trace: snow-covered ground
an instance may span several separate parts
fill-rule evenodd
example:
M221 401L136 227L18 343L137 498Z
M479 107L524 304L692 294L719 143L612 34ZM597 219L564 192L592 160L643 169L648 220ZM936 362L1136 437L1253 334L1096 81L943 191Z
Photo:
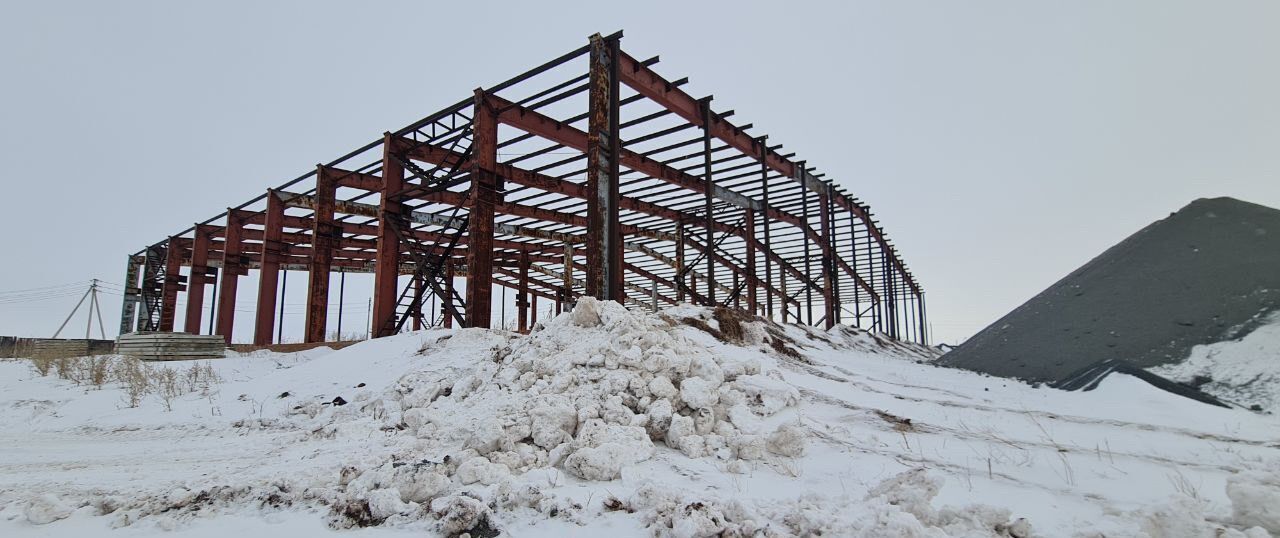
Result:
M1062 392L930 365L933 351L884 341L862 332L764 324L685 305L653 315L584 299L575 311L550 320L529 336L485 330L431 330L365 342L337 351L242 356L211 362L222 382L184 395L168 407L154 395L131 409L120 385L91 388L36 374L26 361L0 361L0 536L154 535L174 531L193 536L345 534L371 536L469 532L471 536L662 535L685 536L1267 536L1280 531L1280 418L1205 405L1160 391L1132 377L1114 374L1092 392Z
M1226 401L1280 415L1280 313L1274 313L1262 325L1239 338L1194 347L1185 361L1149 369L1152 373L1180 382L1196 385L1203 391Z

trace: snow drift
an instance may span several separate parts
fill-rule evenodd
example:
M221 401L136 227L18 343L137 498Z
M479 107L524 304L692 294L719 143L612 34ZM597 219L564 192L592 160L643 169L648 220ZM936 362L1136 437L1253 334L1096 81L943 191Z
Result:
M557 316L527 335L477 329L425 331L367 342L328 354L257 355L214 362L223 385L170 403L146 401L136 409L121 405L120 389L87 390L33 374L21 363L4 363L0 451L0 529L9 535L48 528L74 532L178 530L191 533L320 533L360 527L373 533L407 531L470 536L594 534L685 536L1009 536L1262 536L1274 531L1280 427L1274 419L1178 399L1125 376L1111 376L1088 398L929 365L935 351L844 328L827 331L775 324L728 310L679 306L654 315L584 298L572 312Z

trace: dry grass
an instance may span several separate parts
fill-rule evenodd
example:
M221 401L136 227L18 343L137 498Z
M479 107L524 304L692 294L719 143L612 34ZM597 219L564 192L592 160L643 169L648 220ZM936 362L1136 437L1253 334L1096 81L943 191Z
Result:
M100 389L108 383L116 383L124 393L122 399L125 405L132 408L138 407L146 396L154 394L164 403L166 409L171 410L174 401L181 396L190 393L210 394L222 380L210 362L206 361L192 363L188 366L171 365L151 366L135 358L109 355L60 358L37 357L29 359L31 366L35 372L43 376L51 374L75 384L89 386Z
M51 358L43 357L34 357L29 360L33 369L33 370L41 376L47 376L53 370L53 361Z
M718 322L720 331L723 335L723 338L730 343L741 344L744 340L744 331L742 326L743 322L755 321L757 317L745 311L720 306L713 309L713 318Z
M121 385L125 393L124 399L129 408L137 408L145 396L150 392L151 384L146 365L136 358L123 358L113 367L113 376Z

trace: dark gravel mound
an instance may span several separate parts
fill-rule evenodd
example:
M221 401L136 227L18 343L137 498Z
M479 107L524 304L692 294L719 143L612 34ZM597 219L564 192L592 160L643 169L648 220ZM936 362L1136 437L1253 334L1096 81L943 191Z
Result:
M1122 361L1134 367L1144 368L1184 360L1193 346L1241 337L1256 327L1268 313L1280 308L1280 210L1228 198L1198 199L1167 218L1155 222L1117 244L1022 305L941 358L942 364L1008 377L1051 383L1063 382L1103 362Z

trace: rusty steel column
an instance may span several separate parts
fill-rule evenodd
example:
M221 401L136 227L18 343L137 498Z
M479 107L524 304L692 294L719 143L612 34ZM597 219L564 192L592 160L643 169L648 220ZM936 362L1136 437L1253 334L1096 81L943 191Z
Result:
M819 215L822 258L823 288L824 316L823 316L825 328L829 329L835 326L836 305L833 268L834 264L831 250L831 231L830 194L827 190L819 193L819 202L821 207Z
M917 296L919 321L922 337L920 341L921 345L929 345L930 337L925 310L925 300L924 293L920 292Z
M422 309L424 290L424 281L422 277L414 275L413 280L414 292L412 303L412 330L417 331L423 329L422 316L423 318Z
M797 321L803 321L809 325L813 325L812 284L810 241L807 236L807 230L811 229L808 196L808 189L802 177L799 185L801 193L802 214L803 236L803 254L804 280L801 284L805 295L805 308L807 312L807 318L801 320L800 311L797 312ZM803 171L803 162L801 167Z
M374 282L372 332L375 337L390 336L394 331L398 298L399 266L401 250L399 238L392 227L397 226L406 209L398 196L404 188L404 167L395 153L398 149L395 137L390 133L384 133L383 151L382 182L380 196Z
M764 231L763 248L768 252L772 252L769 216L769 187L768 183L769 169L767 162L768 148L767 143L767 137L761 137L757 139L760 147L761 182L762 194L761 209ZM764 265L766 289L766 312L768 319L773 320L774 311L773 294L768 291L768 287L773 284L772 273L772 261L767 257ZM783 299L785 309L785 295Z
M679 274L684 270L685 250L685 229L683 219L677 225L676 262L676 274L673 282L677 289L677 302L684 302L685 298L685 287L684 278Z
M200 327L202 320L205 286L212 280L210 274L211 270L208 266L208 259L213 231L213 227L202 224L196 224L194 228L190 273L188 280L188 292L185 318L184 323L184 331L191 334L200 334Z
M224 236L222 277L218 293L217 321L216 334L222 335L227 344L232 344L238 282L238 277L247 274L246 264L243 253L243 236L246 212L241 210L228 209Z
M572 244L566 243L564 247L564 256L562 282L562 297L557 306L557 314L573 303L573 291L574 251Z
M585 250L587 255L586 276L586 294L602 300L624 301L622 254L622 239L618 214L619 190L619 83L617 74L618 44L616 37L607 40L597 34L590 37L589 98L587 153L587 199L588 222Z
M782 297L781 312L781 322L786 323L788 319L788 311L789 307L787 287L787 277L785 271L779 271L780 290ZM797 312L797 321L799 321L798 316Z
M284 255L283 232L284 204L274 189L268 191L263 233L259 286L257 297L254 344L263 346L272 344L279 280L280 262Z
M529 276L530 260L528 251L522 251L519 263L519 279L518 290L516 298L516 303L518 314L517 332L526 333L529 327L528 311L529 281Z
M748 310L754 315L758 313L757 292L758 283L757 278L755 228L755 211L748 208L745 213L746 257L747 272L746 278Z
M537 325L538 313L538 295L531 295L531 312L530 323L531 327Z
M183 240L178 237L170 237L166 251L165 265L164 269L165 273L162 290L161 309L158 330L162 332L173 332L176 314L176 305L178 293L184 290L185 277L180 274L184 255Z
M715 248L714 235L713 198L714 187L712 165L712 160L711 111L710 107L711 97L699 100L703 122L702 129L703 147L705 232L706 260L707 298L708 306L716 306L715 298L716 288L714 270L714 254Z
M334 215L336 208L337 179L331 170L321 165L317 165L315 198L312 233L312 247L308 278L307 304L304 337L306 343L325 342L327 335L327 311L329 299L329 290L333 253L336 245L341 238L341 228L334 224Z
M497 122L496 111L483 90L477 89L474 96L473 141L473 156L470 192L468 198L469 207L466 290L466 324L470 327L491 328L493 263L494 214L500 183L495 171L497 167Z
M454 292L454 278L455 280L453 261L445 261L445 297L440 298L441 302L446 301L453 301ZM446 313L443 316L443 326L446 328L453 328L453 316Z

